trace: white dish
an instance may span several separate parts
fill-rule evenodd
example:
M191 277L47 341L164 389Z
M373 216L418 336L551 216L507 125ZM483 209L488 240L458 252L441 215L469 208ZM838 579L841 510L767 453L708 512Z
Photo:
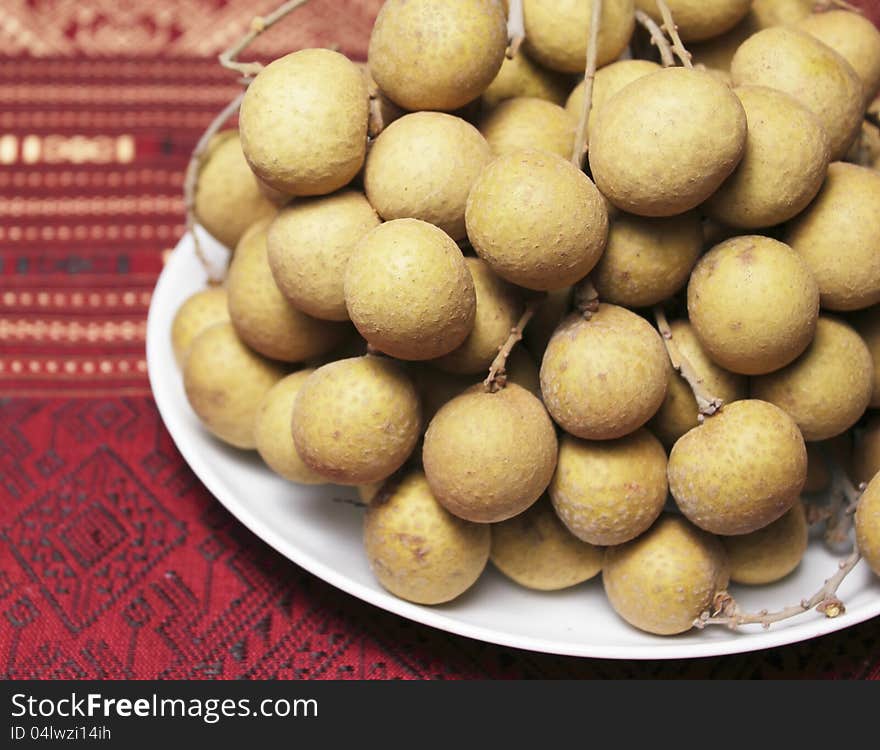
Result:
M185 236L171 255L154 291L147 328L147 355L150 381L159 411L181 454L199 478L221 503L256 535L297 564L331 584L367 602L410 619L449 632L507 646L564 655L624 659L666 659L699 657L749 651L801 641L845 628L880 614L880 582L862 561L838 592L848 608L843 616L831 620L813 611L764 630L758 625L740 629L712 628L673 637L657 637L635 630L618 618L604 597L600 578L559 593L538 593L518 587L489 566L474 588L452 603L437 607L418 606L395 598L380 587L371 575L361 544L362 510L348 502L357 496L350 488L297 486L273 475L261 462L257 455L228 448L205 431L188 405L170 343L170 327L175 311L186 297L205 286L206 275L194 254L192 238ZM833 571L837 559L814 541L799 569L783 581L767 587L733 587L732 594L749 610L793 604L812 594ZM210 258L223 259L225 251L209 237L199 234Z

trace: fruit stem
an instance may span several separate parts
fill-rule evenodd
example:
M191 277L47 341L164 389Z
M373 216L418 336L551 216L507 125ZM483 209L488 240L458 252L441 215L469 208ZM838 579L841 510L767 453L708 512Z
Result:
M859 499L865 487L864 482L857 489L847 475L840 462L831 458L829 462L832 476L832 503L829 511L824 538L825 544L833 550L838 548L848 541L853 524L853 516L857 507Z
M641 25L649 32L652 45L657 47L660 55L663 67L671 67L675 65L675 58L669 43L660 27L644 11L636 10L635 15L637 22Z
M511 330L507 338L500 348L498 353L492 362L487 376L483 383L487 392L494 393L506 386L506 362L516 344L523 338L523 333L525 328L534 315L539 305L543 300L543 296L530 299L516 324Z
M576 310L587 320L591 318L593 314L597 312L599 307L599 294L588 275L576 286L574 294Z
M724 405L723 400L707 392L701 379L689 361L681 353L676 344L664 310L658 305L654 309L654 315L657 326L663 340L671 365L688 384L698 405L698 418L701 423L705 417L715 415Z
M571 159L572 163L579 169L583 169L583 161L588 149L588 125L592 103L593 85L597 67L598 39L601 24L602 0L593 0L591 22L586 53L583 103L577 128Z
M203 156L212 138L220 129L238 110L244 95L243 90L217 115L202 134L193 151L186 169L183 189L184 193L185 217L185 231L192 236L196 255L207 274L207 282L209 286L217 286L223 283L224 277L223 272L215 272L208 260L201 245L198 235L195 229L195 193Z
M679 59L684 67L692 69L693 65L691 60L692 56L683 43L678 32L678 28L674 21L672 13L665 0L656 0L656 3L663 19L662 29L666 31L672 41L672 50Z
M513 59L518 52L521 45L525 39L523 0L510 0L507 25L508 39L509 41L505 56L509 59Z

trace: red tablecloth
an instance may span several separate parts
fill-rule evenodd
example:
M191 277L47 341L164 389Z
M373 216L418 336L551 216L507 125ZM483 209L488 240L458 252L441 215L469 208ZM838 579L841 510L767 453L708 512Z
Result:
M152 0L147 4L116 0L4 0L0 14L0 135L0 674L12 678L396 678L696 676L761 677L787 676L880 677L880 619L804 644L749 655L668 663L627 663L561 658L487 645L407 622L341 593L278 555L245 529L211 497L184 463L160 421L147 384L144 354L145 316L164 250L174 245L182 231L181 173L200 131L237 89L233 77L214 63L216 52L236 37L253 14L274 6L273 0ZM308 45L338 43L347 53L363 58L369 25L380 0L316 0L260 43L264 55Z

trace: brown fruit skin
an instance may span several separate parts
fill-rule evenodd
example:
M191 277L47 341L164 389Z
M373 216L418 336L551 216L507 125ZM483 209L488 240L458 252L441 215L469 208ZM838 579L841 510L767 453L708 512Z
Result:
M759 235L744 235L722 242L702 257L695 267L688 285L687 300L689 317L702 346L713 360L726 369L743 374L756 375L773 371L790 363L806 349L814 335L819 309L819 289L806 263L788 245Z
M604 104L591 133L589 161L596 184L609 201L622 210L644 216L672 216L696 207L712 194L735 169L744 152L747 128L745 112L739 100L726 85L707 72L694 69L668 68L632 81Z
M563 158L571 158L577 122L573 116L560 106L538 98L518 97L504 101L483 115L480 121L479 128L494 155L500 155L523 149L533 149L553 153Z
M788 512L762 529L744 535L723 537L722 542L726 551L730 568L730 578L732 582L750 585L768 584L783 578L792 572L800 563L808 544L808 526L803 504L799 499Z
M675 320L670 322L673 340L681 355L691 366L707 391L727 404L748 397L748 382L746 377L723 369L710 359L701 345L690 323L685 320ZM675 370L671 370L668 389L663 403L649 425L651 430L661 441L669 450L681 436L699 425L699 408L689 385Z
M557 439L552 423L540 401L526 390L513 383L495 393L486 392L482 385L477 385L445 404L437 413L429 425L424 439L423 464L432 491L440 503L455 515L472 521L486 523L503 521L525 510L544 493L552 477L557 457Z
M444 509L432 495L422 471L412 471L386 497L369 504L364 519L364 545L371 569L382 586L398 597L415 603L433 605L450 601L471 587L480 576L488 560L491 541L490 527L457 518Z
M803 257L818 282L822 307L829 310L846 311L861 309L880 303L880 254L875 251L880 245L880 171L836 161L831 164L823 187L811 205L787 226L783 239Z
M735 171L703 205L703 211L712 218L730 226L747 229L772 226L784 222L800 213L817 194L825 177L830 158L828 137L821 123L813 113L788 94L765 87L744 86L733 90L744 106L749 125L744 156Z
M560 105L565 104L571 85L569 77L546 69L532 60L521 49L512 59L505 57L496 77L482 95L482 104L484 109L490 109L502 101L517 97L535 97Z
M468 198L466 212L467 233L476 252L502 278L526 288L545 291L572 285L591 271L604 250L608 231L608 215L601 194L583 172L559 156L534 150L521 150L497 157L483 169Z
M365 164L364 183L367 199L385 220L405 218L419 219L436 225L456 240L465 238L465 205L471 188L483 167L491 158L490 146L475 127L461 118L438 112L416 112L404 116L389 125L373 142Z
M880 576L880 481L875 477L870 481L859 502L855 515L855 529L856 541L860 551L867 564L876 575Z
M584 441L567 434L561 438L556 471L548 491L555 511L570 532L583 541L604 546L620 544L636 537L648 529L660 515L667 497L666 453L662 445L650 432L643 428L627 436L613 441Z
M615 611L630 624L644 631L660 635L671 635L688 631L703 611L709 609L716 594L724 590L728 582L728 566L723 546L716 538L696 528L680 517L664 515L645 534L627 543L606 549L603 565L603 582L606 595Z
M546 0L524 0L525 42L526 50L531 57L552 70L569 73L583 73L592 14L592 0L573 0L563 3ZM616 59L627 46L634 28L634 0L604 0L600 20L600 29L598 38L597 65L602 66Z
M656 412L664 399L671 369L665 348L657 331L643 319L625 308L603 303L588 321L576 313L564 319L548 344L541 366L541 389L545 404L553 419L567 432L584 439L603 440L618 438L633 432L647 422Z
M194 339L183 369L184 388L190 405L205 427L218 438L237 448L250 449L255 448L254 425L257 411L264 396L285 374L280 365L265 359L252 351L240 340L231 324L227 322L211 326Z
M409 110L455 110L474 100L490 85L500 69L507 45L506 19L499 0L386 0L374 24L369 42L368 59L371 72L382 91L399 106Z
M807 456L803 438L794 420L773 404L749 398L726 405L716 414L678 440L671 451L668 468L670 490L679 508L692 523L712 533L726 535L744 534L760 529L778 518L790 508L798 498L806 478Z
M491 526L491 546L490 559L502 574L524 587L541 591L554 591L574 586L592 578L601 571L603 550L578 539L569 532L556 515L546 498L542 498L527 510L512 518Z
M211 287L199 291L187 298L178 309L172 323L171 336L172 346L177 364L182 367L191 344L198 334L216 323L229 321L226 290L222 287Z
M812 441L824 440L843 433L857 422L868 406L873 391L874 375L872 358L865 343L850 326L838 319L823 316L819 319L814 340L800 357L785 368L752 380L751 392L754 397L773 403L784 410L798 423L805 440Z
M667 0L667 4L672 14L683 42L700 41L716 37L731 29L748 14L752 0ZM664 21L655 0L635 0L636 7L648 14L660 25Z
M241 239L232 260L226 282L230 318L238 334L246 344L264 356L280 361L299 362L325 354L341 342L350 330L349 325L319 320L299 311L283 296L274 279L269 262L267 243L267 230L270 222L264 220L251 227Z
M350 190L344 190L331 195L298 200L281 210L268 227L267 236L268 258L273 277L281 292L297 309L319 319L338 321L348 321L344 297L343 280L348 261L358 241L382 222L361 192Z
M667 218L646 218L621 213L613 219L609 231L607 246L590 277L602 301L629 307L648 307L669 298L684 286L702 250L703 236L701 220L697 212L689 212L678 216Z
M342 54L326 49L304 49L277 59L265 67L249 85L241 107L239 121L242 149L254 173L271 187L290 195L323 195L339 189L352 180L362 167L366 151L368 116L368 96L366 82L359 68Z
M398 219L380 225L365 236L357 246L349 261L344 282L346 305L350 318L364 338L377 349L399 359L418 360L433 359L451 352L463 343L473 328L476 312L476 298L473 280L459 248L452 239L437 227L417 219Z
M765 86L783 91L799 101L816 115L827 132L832 159L839 159L845 154L859 130L863 113L863 94L861 80L846 60L829 47L805 32L791 27L773 27L762 30L750 37L739 47L731 63L731 75L735 86L752 85Z

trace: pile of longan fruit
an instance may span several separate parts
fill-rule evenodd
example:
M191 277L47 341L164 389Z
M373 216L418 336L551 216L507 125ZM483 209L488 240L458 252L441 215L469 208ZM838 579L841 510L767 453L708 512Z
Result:
M801 0L666 0L677 26L679 66L655 62L661 43L641 26L674 35L654 0L603 0L597 42L587 54L594 0L388 0L373 27L366 65L329 49L304 49L272 61L248 82L236 129L218 133L201 159L194 205L199 224L233 251L225 282L188 298L175 317L172 338L190 405L209 431L233 447L258 451L270 468L292 482L356 485L365 503L365 555L379 583L399 598L427 605L451 601L475 583L489 560L518 585L546 591L574 586L600 574L610 605L629 624L653 634L688 631L733 582L755 586L779 580L797 567L807 547L809 519L801 495L826 491L843 466L854 486L867 483L854 515L855 539L869 567L880 570L880 453L880 374L880 134L870 113L880 85L880 32L858 12ZM524 9L524 42L509 48L508 14ZM578 157L575 138L582 116L589 137L586 164ZM598 65L592 88L583 81L590 53Z

